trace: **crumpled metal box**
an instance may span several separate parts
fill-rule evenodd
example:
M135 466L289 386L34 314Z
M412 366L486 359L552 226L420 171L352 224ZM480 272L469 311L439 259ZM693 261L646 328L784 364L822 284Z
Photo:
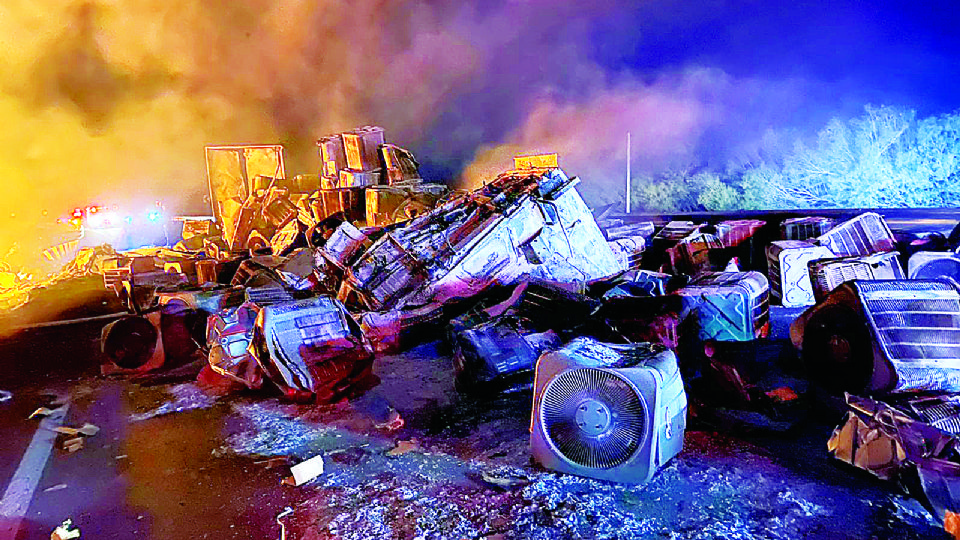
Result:
M639 270L641 265L644 249L645 251L645 239L641 236L636 236L607 241L616 258L621 270Z
M463 391L506 390L527 387L532 383L536 361L543 352L558 349L561 345L560 338L553 331L537 332L526 329L519 318L512 316L504 316L468 328L452 329L450 333L454 352L454 370L458 389Z
M797 218L791 218L784 220L781 224L781 238L784 240L797 240L801 241L810 239L814 239L823 235L829 231L833 226L834 220L825 217L811 216Z
M339 301L326 295L265 306L258 315L253 339L257 352L257 360L272 381L285 391L292 394L313 393L319 402L329 402L348 392L353 384L371 376L373 356L370 343L365 339L359 326Z
M384 144L384 130L376 126L364 126L341 134L344 147L347 168L359 171L369 171L380 167L379 145Z
M363 188L343 188L339 189L321 189L314 193L304 203L310 210L312 221L316 223L334 214L342 212L348 221L363 221L365 217L365 193Z
M689 284L677 292L684 300L684 311L693 315L699 323L699 335L702 340L730 341L748 341L763 336L768 329L769 315L768 297L769 293L768 279L759 272L708 272L693 278Z
M716 226L721 243L726 247L734 247L738 246L743 242L753 237L756 232L766 225L766 221L747 219L745 220L730 220L721 222Z
M208 362L213 371L229 379L240 383L250 388L261 388L263 381L263 372L256 360L248 349L252 338L254 325L259 309L256 305L247 303L240 306L226 309L210 315L207 320L206 343L209 350Z
M339 182L334 186L329 187L344 188L363 188L380 184L381 174L381 169L362 171L351 169L342 169L339 174Z
M407 184L380 186L370 186L366 191L366 217L368 226L379 227L410 220L432 210L440 199L446 192L446 187L439 184L430 184L413 183Z

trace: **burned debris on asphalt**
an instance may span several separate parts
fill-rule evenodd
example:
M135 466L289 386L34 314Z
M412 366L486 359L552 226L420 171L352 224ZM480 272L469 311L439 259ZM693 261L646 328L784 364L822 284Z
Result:
M456 192L422 181L414 155L385 141L383 129L369 126L319 139L320 174L287 177L280 146L215 146L206 151L213 219L186 218L177 244L118 253L108 246L84 250L54 279L99 273L129 312L102 329L102 375L137 378L180 370L218 394L274 395L293 403L329 405L360 398L380 383L374 360L440 340L453 360L448 367L459 395L476 400L529 395L529 456L547 470L630 484L646 484L681 451L687 426L693 421L717 430L787 432L817 407L848 416L829 440L829 451L841 461L903 483L943 521L960 507L954 486L960 472L960 404L960 271L948 241L898 239L878 213L862 213L844 221L812 216L792 219L643 222L591 212L554 155L517 157L514 167L472 191ZM404 421L390 404L377 404L384 412L376 425L402 427ZM292 473L297 486L322 474L324 457L316 455L308 474ZM15 306L29 290L13 276L5 302ZM393 449L393 458L421 447L415 438Z

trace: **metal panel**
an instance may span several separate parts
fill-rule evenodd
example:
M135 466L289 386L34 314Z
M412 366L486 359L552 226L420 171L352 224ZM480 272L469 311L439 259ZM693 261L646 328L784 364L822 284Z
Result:
M205 154L209 195L213 214L221 225L226 224L222 212L225 203L230 200L238 200L241 205L252 192L255 176L265 176L275 178L285 178L283 151L283 145L229 145L225 146L205 146Z
M853 283L863 303L868 322L885 357L897 375L897 382L893 391L920 390L960 391L960 295L956 287L946 282L936 281L899 281L857 281Z

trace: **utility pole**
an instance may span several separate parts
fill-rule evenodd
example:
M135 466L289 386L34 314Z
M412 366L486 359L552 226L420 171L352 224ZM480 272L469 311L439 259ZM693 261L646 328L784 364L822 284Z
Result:
M626 143L626 168L625 191L626 189L625 198L625 213L629 214L631 210L631 171L630 165L631 143L631 139L630 132L627 132Z

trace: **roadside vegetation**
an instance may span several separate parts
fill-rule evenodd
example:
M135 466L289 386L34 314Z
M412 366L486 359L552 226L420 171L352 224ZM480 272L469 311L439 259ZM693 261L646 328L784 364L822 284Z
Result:
M632 206L647 211L717 211L804 208L960 207L960 112L919 118L914 110L885 106L867 106L863 114L850 120L832 119L810 140L795 139L792 143L784 142L787 136L770 131L757 149L717 170L693 167L672 170L653 176L633 177Z

